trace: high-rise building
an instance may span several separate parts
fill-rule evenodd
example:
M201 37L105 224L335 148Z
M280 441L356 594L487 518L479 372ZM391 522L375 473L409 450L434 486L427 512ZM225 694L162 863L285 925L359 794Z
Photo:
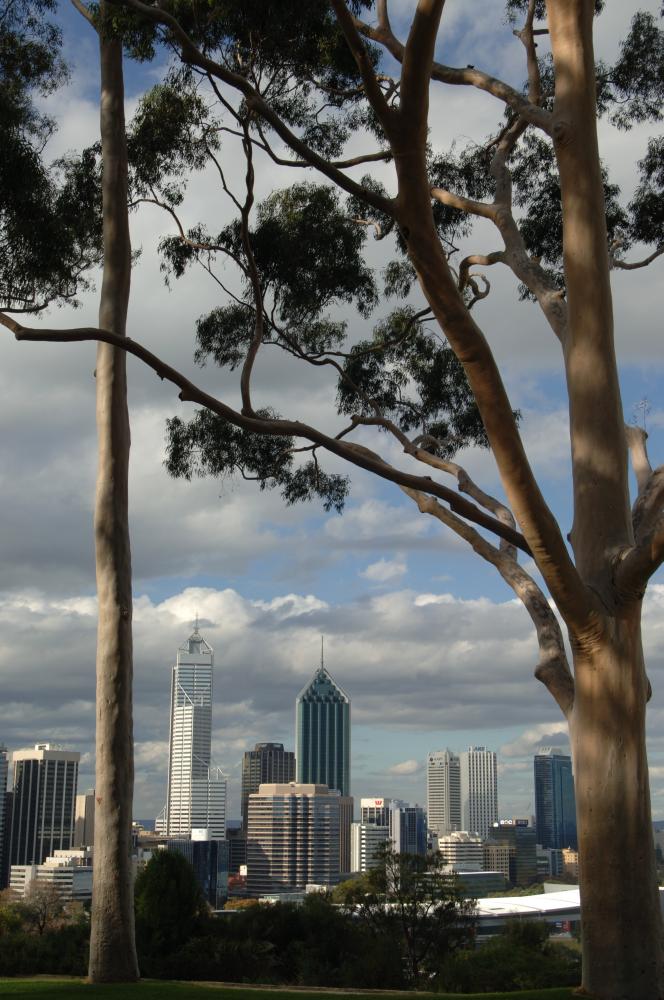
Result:
M363 873L375 866L378 852L389 840L389 830L387 826L383 826L372 823L354 822L351 827L351 872L358 872Z
M427 762L427 811L429 830L441 837L461 829L461 797L459 756L449 750L429 752Z
M489 842L509 847L509 880L513 885L526 886L534 884L537 880L538 871L535 830L529 825L527 820L517 820L500 821L493 824L489 833Z
M486 838L492 826L498 819L497 776L497 762L496 753L481 746L475 746L459 754L460 769L461 826L464 831L479 834L482 838Z
M540 748L534 759L535 800L537 841L542 847L558 849L568 848L577 849L577 835L574 784L571 758L563 749L552 747Z
M47 743L35 744L34 749L24 749L13 752L13 803L10 842L10 865L39 865L58 850L70 849L73 843L75 802L80 754Z
M324 785L306 783L262 784L259 791L249 796L247 842L247 889L252 896L305 890L307 884L334 885L339 881L340 866L339 819L339 792Z
M257 743L253 750L244 752L242 766L241 811L243 828L246 832L248 800L249 795L257 792L261 784L271 783L280 784L289 783L295 780L295 752L285 750L282 743Z
M444 859L445 866L449 871L458 872L476 872L484 870L484 861L483 840L477 835L471 834L465 831L455 831L446 836L439 838L439 849Z
M210 838L209 831L193 829L191 838L168 838L163 842L166 849L183 855L192 867L197 881L205 898L213 909L222 909L228 895L228 878L229 872L227 840Z
M407 803L401 800L388 798L361 798L360 803L361 823L386 827L388 831L388 838L391 848L397 853L404 853L425 855L427 848L427 823L425 810L420 806Z
M73 846L77 848L82 847L91 847L94 843L95 794L94 788L76 796L74 838Z
M194 631L185 644L178 649L176 663L172 669L170 732L167 800L163 815L158 822L159 830L170 837L190 837L193 828L210 829L212 838L224 839L225 835L227 780L221 769L211 765L212 700L214 653L212 647L201 637L197 622Z
M325 667L321 655L321 664L311 680L300 692L296 700L296 770L298 783L313 784L324 784L346 796L350 795L350 699L334 681Z
M0 743L0 890L6 888L8 879L7 857L9 848L9 825L7 788L8 770L8 761L7 748Z

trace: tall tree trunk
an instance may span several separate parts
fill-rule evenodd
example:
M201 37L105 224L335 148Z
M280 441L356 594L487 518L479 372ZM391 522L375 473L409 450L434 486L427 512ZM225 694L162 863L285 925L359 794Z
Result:
M99 623L97 644L95 848L89 974L91 982L134 981L139 976L135 945L131 845L131 830L134 774L132 708L132 585L128 514L128 471L130 439L126 383L126 354L101 342L98 347L96 373L97 389L98 466L95 517L95 541ZM100 327L125 336L130 280L130 246L127 207L127 163L121 42L104 29L104 4L100 32L101 73L101 111L104 266L99 317Z
M608 619L607 633L591 648L575 651L576 698L569 721L573 755L579 844L580 884L582 916L583 986L590 995L605 1000L661 1000L664 996L664 958L662 923L652 828L645 737L647 686L640 636L640 608L634 608L622 619Z

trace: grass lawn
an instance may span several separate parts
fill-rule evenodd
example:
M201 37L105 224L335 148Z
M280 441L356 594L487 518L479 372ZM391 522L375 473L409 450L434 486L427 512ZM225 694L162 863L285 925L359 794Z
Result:
M566 988L522 991L517 993L461 994L355 993L314 992L279 990L264 990L259 987L243 989L157 981L149 981L128 985L102 985L92 986L80 980L62 980L46 978L32 979L0 979L0 997L27 997L31 1000L65 1000L70 997L83 1000L157 1000L240 1000L244 996L249 1000L320 1000L324 998L344 1000L367 1000L371 997L398 997L403 1000L417 996L430 998L434 1000L452 1000L463 996L463 1000L542 1000L572 1000L572 990Z

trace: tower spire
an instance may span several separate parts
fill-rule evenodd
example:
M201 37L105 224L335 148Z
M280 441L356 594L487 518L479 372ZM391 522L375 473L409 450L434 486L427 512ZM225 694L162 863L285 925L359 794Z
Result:
M199 616L197 611L196 613L194 627L194 632L196 635L199 631Z
M321 669L324 669L324 637L325 636L321 635Z

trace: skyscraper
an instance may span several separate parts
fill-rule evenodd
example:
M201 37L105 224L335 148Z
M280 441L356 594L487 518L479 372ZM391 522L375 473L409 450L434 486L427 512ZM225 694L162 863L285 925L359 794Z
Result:
M10 844L10 865L40 865L56 851L71 848L74 830L74 812L80 754L44 742L31 749L13 751L13 802Z
M481 746L475 746L459 754L460 765L461 826L463 830L472 833L478 833L482 838L486 838L491 827L498 819L497 784L497 762L496 753Z
M350 699L331 677L324 665L321 654L321 664L310 682L301 690L296 700L296 770L298 783L325 785L340 792L342 796L348 796L350 785Z
M390 798L361 798L360 803L361 825L374 825L387 829L389 845L396 853L404 853L425 855L427 847L427 829L426 812L421 806Z
M429 830L442 837L461 829L460 766L459 756L447 750L429 752L427 762L427 810Z
M257 743L253 750L244 752L242 768L241 810L243 829L246 830L247 822L248 799L249 795L258 792L259 785L269 783L284 784L295 780L295 752L284 750L283 743Z
M185 644L178 649L176 663L172 670L171 704L167 800L161 828L169 837L190 837L192 829L207 829L210 837L223 839L225 835L226 803L226 777L220 769L211 765L212 698L214 653L212 647L201 637L197 622L194 631Z
M259 791L249 796L247 844L247 887L252 895L304 890L308 883L332 885L339 881L340 866L339 819L340 793L324 785L291 783L261 785Z
M9 848L9 817L7 813L7 804L8 800L7 793L8 760L6 747L0 743L0 890L5 889L7 882L6 858Z
M539 750L534 759L535 799L537 842L544 848L560 849L569 847L576 849L578 845L577 834L574 784L571 757L560 748L544 747Z

